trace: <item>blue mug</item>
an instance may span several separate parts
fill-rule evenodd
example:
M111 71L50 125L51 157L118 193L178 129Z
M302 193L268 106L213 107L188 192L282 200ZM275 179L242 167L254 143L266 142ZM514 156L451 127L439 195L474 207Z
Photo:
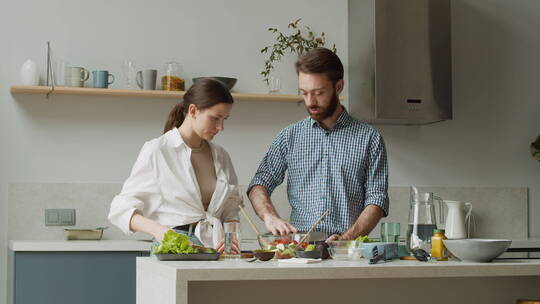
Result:
M93 80L93 87L96 88L108 88L109 85L113 83L115 79L113 74L110 74L108 71L104 70L97 70L99 71L94 71L92 72ZM110 76L113 79L109 81Z

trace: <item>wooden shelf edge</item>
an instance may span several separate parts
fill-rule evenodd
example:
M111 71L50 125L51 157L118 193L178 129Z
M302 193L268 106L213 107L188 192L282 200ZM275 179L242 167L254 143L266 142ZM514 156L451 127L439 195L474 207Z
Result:
M181 99L186 92L182 91L143 90L108 89L94 88L55 87L54 90L48 86L11 86L10 90L12 94L46 94L50 92L53 95L68 95L91 96L109 96L128 97L151 98ZM288 102L297 102L302 101L302 97L298 95L270 94L238 93L232 93L234 100L257 101Z

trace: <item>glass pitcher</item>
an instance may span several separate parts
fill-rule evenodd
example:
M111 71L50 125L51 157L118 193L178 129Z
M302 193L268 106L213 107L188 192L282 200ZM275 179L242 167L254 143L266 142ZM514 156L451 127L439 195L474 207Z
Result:
M444 219L442 215L442 198L436 196L431 192L418 192L417 188L413 186L411 189L411 194L409 216L406 243L407 248L409 252L413 249L422 249L428 252L431 252L431 238L433 235L434 229L437 229L437 219L434 201L439 201L439 218L440 224L442 227Z
M162 83L162 89L168 91L184 91L185 87L185 80L179 76L182 72L182 66L177 62L173 60L169 62L165 63L164 70L164 74L161 79Z

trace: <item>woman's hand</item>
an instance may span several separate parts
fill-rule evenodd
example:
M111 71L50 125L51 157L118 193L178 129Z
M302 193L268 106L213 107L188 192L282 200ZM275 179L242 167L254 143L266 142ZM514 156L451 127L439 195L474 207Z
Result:
M232 246L232 253L235 254L239 254L241 253L240 249L240 245L238 240L237 239L233 241ZM217 252L222 253L224 252L224 239L220 240L222 241L219 241L216 247Z
M165 233L170 230L170 228L165 226L159 225L159 227L156 227L155 230L152 234L154 237L158 242L162 242Z

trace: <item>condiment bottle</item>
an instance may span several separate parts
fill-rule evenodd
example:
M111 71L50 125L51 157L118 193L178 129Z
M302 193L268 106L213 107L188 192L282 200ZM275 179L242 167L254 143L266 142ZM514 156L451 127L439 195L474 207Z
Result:
M431 245L432 247L431 256L439 261L447 261L448 259L448 253L443 241L446 237L444 234L445 230L443 229L434 229L434 234L431 239Z

